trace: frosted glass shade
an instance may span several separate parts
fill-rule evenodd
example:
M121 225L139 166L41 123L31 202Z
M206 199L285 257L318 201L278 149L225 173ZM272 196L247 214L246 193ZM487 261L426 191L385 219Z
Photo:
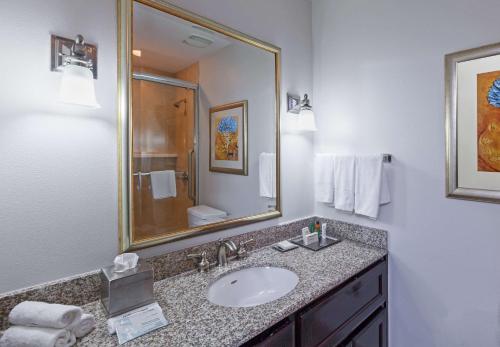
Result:
M64 103L73 104L94 108L100 108L100 106L97 102L95 92L93 75L90 69L82 66L72 65L67 65L62 68L63 74L60 87L59 96L59 100Z
M298 118L298 125L297 127L299 131L317 131L314 114L312 110L301 110L299 115Z

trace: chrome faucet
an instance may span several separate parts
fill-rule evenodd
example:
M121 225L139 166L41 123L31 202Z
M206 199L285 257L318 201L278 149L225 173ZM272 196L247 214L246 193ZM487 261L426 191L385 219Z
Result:
M220 240L218 245L217 254L217 265L220 266L227 266L228 262L227 251L232 252L236 252L237 248L234 242L230 240Z

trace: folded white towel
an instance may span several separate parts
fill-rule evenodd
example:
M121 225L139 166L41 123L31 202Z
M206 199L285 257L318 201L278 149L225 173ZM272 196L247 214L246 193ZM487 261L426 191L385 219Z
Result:
M374 219L378 218L379 206L390 202L390 196L388 188L387 180L384 173L383 160L383 155L380 154L376 155L371 155L359 156L356 158L355 191L355 213L361 215Z
M350 155L337 155L334 159L334 206L336 209L348 212L352 212L354 208L355 161L355 157Z
M81 316L80 320L75 322L67 328L78 338L80 338L87 335L88 334L95 328L96 324L96 322L94 316L86 313Z
M9 322L14 325L32 326L54 328L62 330L81 318L82 312L80 307L68 305L52 304L42 302L28 301L24 301L13 308L9 315Z
M261 153L259 156L259 178L260 196L267 198L276 198L276 157L274 153Z
M314 183L315 197L317 202L328 203L333 203L334 193L334 156L331 154L316 154L314 162Z
M74 334L65 329L59 329L36 327L12 326L5 331L0 341L0 347L66 347L73 346L76 342L76 338Z
M172 197L176 197L176 182L175 171L171 170L167 170L163 171L155 171L151 172L151 178L153 197L155 199L163 199Z

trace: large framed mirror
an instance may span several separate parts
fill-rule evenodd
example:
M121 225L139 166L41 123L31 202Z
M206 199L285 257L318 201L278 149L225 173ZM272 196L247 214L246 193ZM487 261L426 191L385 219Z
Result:
M163 1L157 0L118 0L119 165L119 217L120 243L122 251L142 248L281 216L280 181L280 49L274 46Z

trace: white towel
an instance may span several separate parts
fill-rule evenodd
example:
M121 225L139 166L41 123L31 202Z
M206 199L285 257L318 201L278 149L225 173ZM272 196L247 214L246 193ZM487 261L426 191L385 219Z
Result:
M9 322L14 325L44 327L62 329L66 328L74 322L79 320L82 314L82 311L80 307L68 305L52 304L42 302L28 301L24 301L13 308L9 315Z
M259 157L259 178L260 196L267 198L276 198L276 155L273 153L261 153Z
M0 341L0 347L66 347L73 346L76 341L74 334L67 330L63 329L59 329L36 327L12 326L5 331Z
M80 320L75 322L67 328L78 338L80 338L87 335L88 334L95 328L96 324L96 322L94 316L90 314L83 314L80 319Z
M383 160L383 155L380 154L376 155L357 156L356 160L355 191L355 213L361 215L374 219L378 218L379 206L390 202L390 196L388 188L387 180L384 173Z
M317 202L328 203L333 203L334 193L334 156L331 154L316 154L314 162L314 183L315 197Z
M334 159L334 207L339 210L348 212L352 212L354 210L355 174L355 157L350 155L337 155Z
M163 171L155 171L151 172L151 178L153 197L155 199L163 199L172 197L176 197L176 182L175 171L171 170L167 170Z

